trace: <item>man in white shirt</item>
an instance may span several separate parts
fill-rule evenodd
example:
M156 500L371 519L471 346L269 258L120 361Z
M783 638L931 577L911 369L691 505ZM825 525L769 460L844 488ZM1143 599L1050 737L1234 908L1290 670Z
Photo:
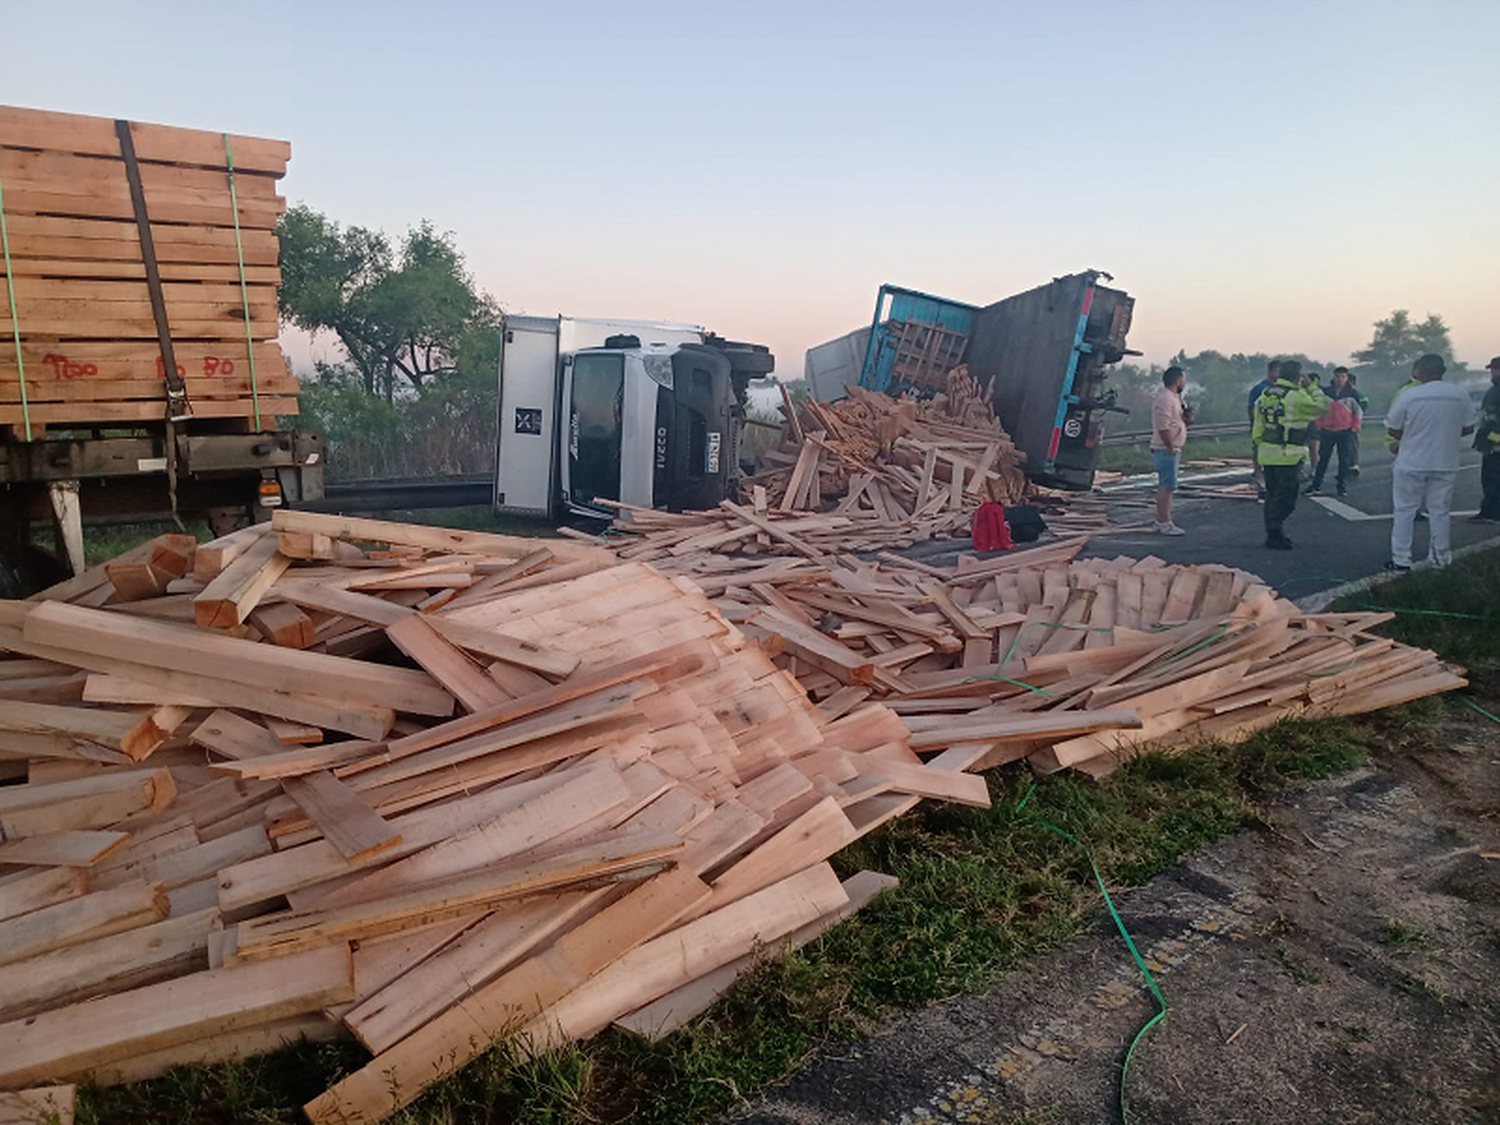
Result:
M1190 412L1183 404L1181 396L1186 384L1186 374L1180 366L1170 366L1163 374L1163 386L1157 390L1152 400L1150 449L1158 477L1155 530L1159 535L1180 536L1186 533L1172 521L1173 494L1177 486L1177 478L1181 452L1186 442Z
M1427 354L1415 361L1412 374L1417 384L1401 392L1386 415L1385 426L1397 445L1392 484L1394 517L1391 539L1392 557L1386 569L1405 571L1411 568L1414 520L1419 507L1425 507L1429 518L1430 542L1428 560L1435 567L1444 567L1451 561L1450 540L1451 499L1459 464L1459 442L1474 431L1476 417L1472 400L1464 389L1444 382L1445 363L1439 355Z

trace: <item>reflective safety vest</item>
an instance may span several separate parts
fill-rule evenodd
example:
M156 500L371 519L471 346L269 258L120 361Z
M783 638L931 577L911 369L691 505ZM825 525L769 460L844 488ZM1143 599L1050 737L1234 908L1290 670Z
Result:
M1256 445L1257 462L1261 465L1297 465L1307 458L1307 423L1317 420L1327 409L1331 402L1319 387L1303 388L1288 380L1278 380L1257 399L1252 438Z

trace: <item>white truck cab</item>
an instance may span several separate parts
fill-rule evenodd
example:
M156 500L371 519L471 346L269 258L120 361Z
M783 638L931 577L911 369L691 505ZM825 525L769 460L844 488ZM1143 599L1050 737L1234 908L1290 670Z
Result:
M763 347L726 342L698 326L635 320L508 316L502 322L498 437L494 503L499 512L553 518L565 513L606 519L616 514L606 501L677 510L712 507L737 491L739 434L743 426L743 387L750 378L770 371L774 360Z

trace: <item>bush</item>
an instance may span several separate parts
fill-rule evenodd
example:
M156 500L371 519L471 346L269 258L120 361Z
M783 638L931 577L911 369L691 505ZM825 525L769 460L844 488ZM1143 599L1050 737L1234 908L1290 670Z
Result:
M358 377L349 368L320 366L316 377L302 381L299 428L319 430L327 443L327 478L334 481L395 477L418 477L485 473L493 468L498 404L498 386L494 373L458 373L446 375L391 401L367 393Z

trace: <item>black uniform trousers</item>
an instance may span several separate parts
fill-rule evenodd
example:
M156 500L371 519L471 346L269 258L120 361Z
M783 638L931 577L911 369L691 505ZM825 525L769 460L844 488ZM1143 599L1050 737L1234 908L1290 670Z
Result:
M1480 514L1493 519L1500 519L1500 451L1487 453L1483 456L1481 464L1481 481L1483 498Z
M1266 492L1263 508L1267 539L1277 539L1284 536L1283 527L1285 521L1293 512L1297 503L1299 488L1299 464L1286 465L1264 465Z

